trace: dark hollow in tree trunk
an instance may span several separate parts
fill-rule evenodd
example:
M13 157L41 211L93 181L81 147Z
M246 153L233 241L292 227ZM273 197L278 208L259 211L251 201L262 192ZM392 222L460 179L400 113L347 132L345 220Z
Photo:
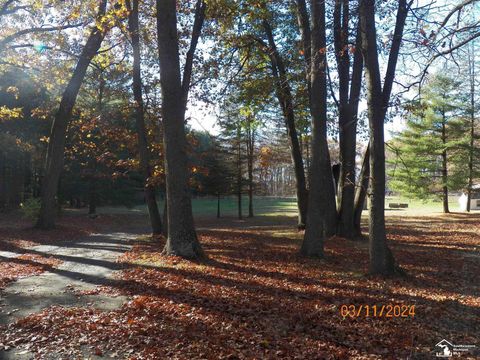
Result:
M197 237L194 225L188 173L187 144L185 124L185 101L187 94L183 89L180 71L179 49L176 16L176 0L157 0L157 24L161 90L162 90L162 115L164 131L164 143L167 201L168 235L167 242L164 249L164 254L181 256L187 258L200 258L204 256L202 249ZM192 39L196 35L192 33Z
M55 226L56 204L56 199L61 171L63 170L64 157L65 139L68 125L71 119L74 105L88 67L91 61L96 54L104 38L105 33L95 26L92 31L82 51L72 76L68 83L61 100L59 108L56 113L51 129L47 152L46 161L41 193L41 207L36 227L43 229L50 229ZM106 10L107 0L102 0L98 13L98 17L104 16Z
M154 188L148 181L151 176L150 158L149 154L144 115L144 108L142 92L141 67L140 46L138 9L139 5L138 0L132 0L132 4L127 0L127 6L130 10L129 19L129 30L132 42L133 58L133 92L135 104L135 120L138 143L138 147L140 162L140 166L144 179L144 194L149 214L150 221L153 234L162 234L162 223L159 211Z

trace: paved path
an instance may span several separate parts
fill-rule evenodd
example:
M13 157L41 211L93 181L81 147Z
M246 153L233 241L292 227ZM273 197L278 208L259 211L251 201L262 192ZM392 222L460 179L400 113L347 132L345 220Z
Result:
M94 234L83 239L52 245L42 245L29 248L30 253L55 257L63 262L61 265L37 276L32 276L20 279L6 287L0 294L0 325L6 325L30 314L38 312L52 305L73 306L92 306L99 309L110 310L120 307L128 299L124 296L94 295L77 295L75 291L93 290L96 286L108 283L115 271L120 270L121 265L116 263L116 258L129 249L131 241L135 239L136 234L118 233L111 233L107 234ZM32 354L24 354L18 349L5 352L0 351L0 359L30 359ZM19 255L12 252L1 252L0 258L11 258Z

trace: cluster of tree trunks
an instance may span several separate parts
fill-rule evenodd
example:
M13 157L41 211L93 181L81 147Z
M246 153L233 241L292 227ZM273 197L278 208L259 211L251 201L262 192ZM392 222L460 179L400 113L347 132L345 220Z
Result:
M361 0L359 10L359 16L361 39L361 49L365 64L368 111L370 138L369 150L370 154L370 184L369 233L370 273L388 275L395 272L394 258L388 246L385 225L385 160L384 123L390 99L408 9L414 0L399 0L395 29L389 55L386 74L383 83L383 88L380 72L375 21L375 0Z
M325 4L321 0L310 0L310 15L304 0L296 0L297 15L303 43L312 122L312 162L310 166L310 182L306 230L301 252L310 256L323 256L323 238L335 234L351 238L360 235L360 221L369 183L371 201L369 221L370 273L391 274L395 270L393 257L387 245L384 214L385 176L384 123L390 98L406 17L411 1L407 4L406 0L399 0L396 24L385 77L382 85L379 63L375 22L375 2L371 0L360 0L358 7L358 22L353 63L351 67L349 41L350 9L348 0L336 0L334 5L333 28L335 51L339 81L339 98L337 102L339 110L339 130L341 167L339 179L337 204L335 204L335 191L332 187L332 175L326 135L326 55ZM360 178L357 184L355 173L356 141L358 104L361 90L363 69L365 69L370 137L370 141L364 156Z
M375 21L375 0L360 0L358 6L358 22L353 63L351 67L349 35L351 15L349 0L335 0L333 17L333 32L339 82L339 130L341 167L339 176L337 201L327 138L327 80L326 9L324 0L311 0L308 9L305 0L296 0L296 6L305 59L305 72L311 117L312 144L308 191L301 148L297 132L293 98L285 64L276 46L271 24L265 19L262 24L267 42L257 38L269 57L275 84L276 94L284 116L295 173L298 204L298 226L306 228L301 253L310 256L323 257L323 239L334 234L352 238L360 234L360 217L369 186L371 199L369 227L370 251L370 269L371 273L390 274L394 272L394 259L387 245L384 214L385 176L384 123L390 98L407 12L413 0L399 0L396 24L383 85L380 72ZM145 126L141 78L138 0L126 3L130 11L128 22L133 51L133 89L140 164L145 180L145 196L154 233L167 233L168 237L164 252L190 258L201 258L203 254L194 226L189 185L185 115L191 79L194 56L205 19L206 3L202 0L197 0L189 48L181 72L177 23L177 2L173 0L156 0L156 8L162 104L166 183L166 208L163 228L153 189L147 184L151 173ZM46 160L44 181L42 185L41 208L37 226L46 229L54 227L56 194L63 163L65 136L77 95L90 62L97 53L107 30L94 27L82 51L72 76L65 90L53 123ZM363 161L359 181L356 185L355 169L357 117L363 70L365 71L370 139ZM249 197L253 197L252 170L253 164L248 163ZM108 1L104 0L99 4L98 17L105 16ZM253 151L253 133L248 150ZM253 216L253 208L250 201L249 216Z

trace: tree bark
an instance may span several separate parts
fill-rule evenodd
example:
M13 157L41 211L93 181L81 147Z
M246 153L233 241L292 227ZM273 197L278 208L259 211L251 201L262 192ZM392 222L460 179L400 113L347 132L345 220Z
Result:
M470 131L469 154L468 166L469 172L468 176L467 203L467 212L471 212L471 202L473 182L474 172L474 157L475 135L475 112L476 108L475 103L475 83L476 79L475 66L475 50L473 44L468 52L469 69L470 91Z
M296 180L296 187L298 214L298 228L304 228L306 223L308 196L303 158L302 155L295 122L295 116L293 103L293 99L287 77L286 69L283 60L277 50L270 24L265 20L263 24L268 41L269 49L269 55L271 62L271 66L275 81L276 94L282 109L289 142L290 149Z
M105 36L105 32L99 29L95 26L92 30L88 39L82 51L72 76L68 83L63 95L52 125L48 147L41 193L41 207L36 227L43 229L50 229L55 226L56 204L56 199L61 171L63 170L64 157L65 139L68 125L71 119L73 108L88 67L91 61L96 54ZM107 0L102 0L99 7L98 18L102 17L106 13Z
M441 139L444 146L444 149L441 154L442 158L442 180L443 186L442 184L443 204L443 213L449 213L448 188L448 160L446 146L447 139L446 130L446 119L444 111L442 114L442 134Z
M97 202L96 185L96 180L94 176L94 175L91 176L89 187L89 208L88 215L95 215L96 213Z
M362 52L365 64L369 126L370 130L370 163L371 197L369 213L369 246L370 264L369 271L373 274L389 275L395 272L394 258L387 244L385 224L385 159L384 136L384 123L392 88L407 13L408 9L406 0L399 0L395 30L389 57L383 89L381 79L379 66L375 20L375 0L361 0L359 10L359 17L361 33Z
M302 39L303 48L305 65L305 75L306 79L309 98L309 104L311 101L310 97L311 91L311 81L310 77L311 65L311 35L310 20L305 0L296 0L297 12L297 19Z
M242 220L241 219L243 218L242 209L242 167L241 144L241 129L240 124L237 124L237 199L238 219Z
M355 196L354 209L354 235L359 238L362 234L361 229L361 218L367 196L369 183L370 179L370 149L369 144L366 149L363 157L362 166L359 178L359 181Z
M128 24L132 43L133 57L133 92L135 104L135 120L137 136L139 157L140 159L140 168L144 178L144 194L149 214L150 221L153 234L162 234L162 223L159 211L154 188L148 181L152 174L150 165L150 161L144 116L144 107L142 91L141 68L140 42L139 29L139 4L138 0L132 0L132 4L127 0L126 4L130 11Z
M89 182L89 208L88 215L96 215L97 202L98 202L96 186L97 178L96 180L97 163L96 156L91 156L88 161L91 171ZM106 82L103 74L103 70L100 70L99 75L99 82L98 97L97 110L100 124L103 118L104 93Z
M311 0L312 14L312 52L311 67L311 98L316 100L311 102L312 130L312 155L310 171L310 186L308 202L308 214L306 228L301 253L306 256L317 257L323 257L324 238L328 233L329 225L331 226L329 214L333 208L335 214L334 221L336 220L335 199L335 194L327 138L327 94L326 71L326 41L325 18L325 2L321 0Z
M354 218L355 214L354 200L355 196L355 181L356 139L358 106L361 88L363 64L360 48L360 35L358 30L353 66L352 78L350 82L349 34L348 30L349 22L349 0L337 0L334 16L334 27L335 47L339 80L339 134L340 156L340 175L337 200L338 214L338 220L337 235L347 238L353 238L355 234Z
M168 206L166 190L165 188L164 204L163 209L163 222L162 235L166 238L168 238Z
M314 42L319 40L313 37L318 37L318 33L314 33L313 29L316 25L314 21L318 21L317 14L313 14L313 0L311 3L313 25L311 27L305 0L297 0L297 16L302 35L302 41L306 67L305 72L308 83L307 88L309 92L309 104L312 115L312 109L318 107L318 100L312 86L314 74L314 61L324 54L316 54L314 48ZM326 236L331 236L335 234L337 229L337 213L335 201L336 190L334 186L331 194L328 189L325 196L324 209L325 224L324 222ZM312 157L309 161L308 169L312 168L314 151L313 146L314 143L312 135L312 142L311 151ZM333 176L330 164L327 173ZM326 52L326 47L320 50L317 46L317 51ZM327 148L328 164L330 159L328 151L328 142ZM318 10L318 6L315 8Z
M253 206L253 172L254 152L254 148L255 132L252 128L252 120L250 116L247 120L247 152L248 150L247 158L248 164L247 162L248 172L248 192L249 200L248 213L248 217L254 217Z
M176 13L176 0L157 0L157 24L161 90L162 90L162 115L164 130L164 143L167 197L168 239L164 249L164 254L181 256L187 258L200 258L204 256L203 251L197 237L194 225L187 163L187 143L185 125L185 107L184 102L185 96L182 85L180 70L179 50Z

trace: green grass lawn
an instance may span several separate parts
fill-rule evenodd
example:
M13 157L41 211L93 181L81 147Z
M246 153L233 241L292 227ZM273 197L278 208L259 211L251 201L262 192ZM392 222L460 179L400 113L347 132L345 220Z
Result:
M386 197L386 216L408 216L437 214L442 212L442 202L439 200L431 200L425 201L408 199L400 197ZM284 198L254 197L254 216L297 216L296 198ZM217 211L217 198L194 198L192 202L194 215L195 217L210 218L216 217ZM225 197L220 200L221 217L235 217L238 215L237 204L237 199L234 197ZM130 209L119 207L103 207L99 208L99 213L118 213L133 212L146 213L146 207L142 205ZM451 211L456 212L460 211L457 196L452 196L449 202ZM242 197L242 213L244 217L248 214L248 197ZM389 203L407 203L409 206L405 209L393 209L389 208ZM159 205L160 209L163 210L164 203L160 200Z

